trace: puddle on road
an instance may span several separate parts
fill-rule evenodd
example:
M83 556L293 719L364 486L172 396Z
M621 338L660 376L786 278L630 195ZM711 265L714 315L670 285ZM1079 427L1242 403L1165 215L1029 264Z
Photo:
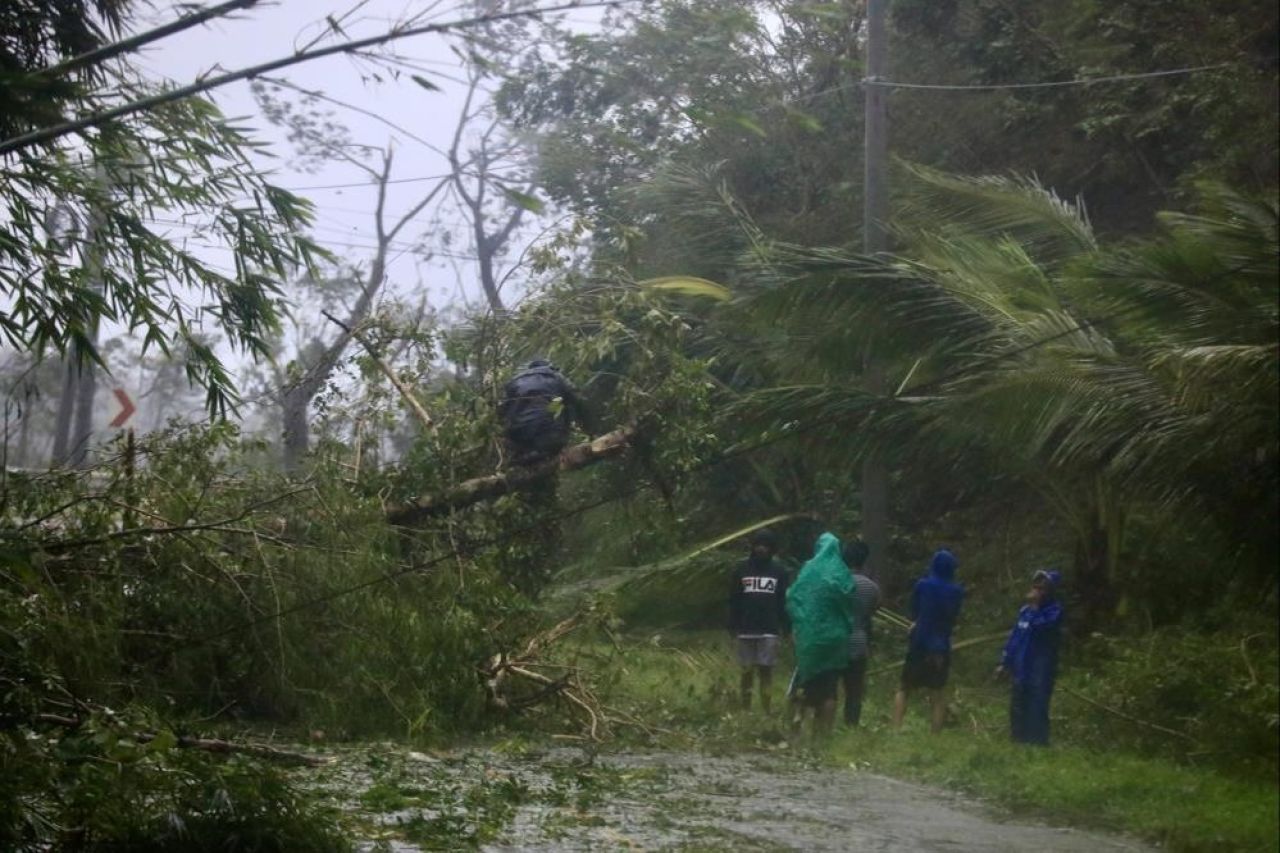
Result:
M432 756L388 744L335 752L336 761L327 767L299 772L343 810L361 851L483 850L492 851L682 850L931 851L1143 851L1151 849L1125 838L1005 821L989 809L950 793L851 770L806 768L792 758L750 755L718 757L672 752L602 753L593 757L573 748L517 753L477 750Z

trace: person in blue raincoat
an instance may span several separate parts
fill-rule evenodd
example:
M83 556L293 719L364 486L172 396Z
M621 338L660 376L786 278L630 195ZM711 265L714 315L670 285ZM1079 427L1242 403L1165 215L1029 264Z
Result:
M1050 730L1049 708L1056 675L1064 609L1056 596L1061 577L1058 571L1036 571L1026 605L1022 606L1004 649L997 676L1011 679L1010 722L1012 741L1038 745L1048 745Z
M931 701L931 731L939 732L946 719L946 687L949 675L951 652L951 636L964 596L964 588L954 580L958 560L948 549L939 549L931 558L928 574L917 581L913 588L910 604L911 629L908 640L908 648L894 705L894 726L901 727L905 716L910 692L917 688L925 689Z

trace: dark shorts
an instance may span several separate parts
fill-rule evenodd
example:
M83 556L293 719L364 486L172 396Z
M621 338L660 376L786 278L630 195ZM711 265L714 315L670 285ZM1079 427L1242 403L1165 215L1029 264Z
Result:
M805 683L799 686L799 699L805 706L816 707L826 702L836 700L838 684L843 672L842 670L830 670L815 676Z
M909 650L902 669L901 678L901 688L906 689L920 688L939 689L945 687L949 674L950 652L930 652L923 650Z

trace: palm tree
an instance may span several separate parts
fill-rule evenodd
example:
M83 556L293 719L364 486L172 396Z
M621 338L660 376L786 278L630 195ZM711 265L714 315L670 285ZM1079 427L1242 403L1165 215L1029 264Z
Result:
M701 231L720 238L721 257L732 257L727 295L713 311L703 313L705 338L726 362L766 380L740 407L770 427L798 429L822 438L812 449L841 462L875 444L899 460L922 454L952 469L980 460L1033 485L1076 531L1075 577L1097 616L1115 604L1117 569L1127 521L1137 508L1214 519L1239 545L1234 561L1249 567L1274 566L1277 426L1277 209L1274 202L1254 202L1219 187L1204 188L1199 214L1166 214L1159 236L1127 247L1101 247L1080 204L1067 203L1030 179L954 177L910 166L911 186L900 204L898 258L868 258L840 248L769 244L714 180L682 173L658 188L689 221L719 222ZM860 365L868 348L889 368L891 395L869 395L860 382Z

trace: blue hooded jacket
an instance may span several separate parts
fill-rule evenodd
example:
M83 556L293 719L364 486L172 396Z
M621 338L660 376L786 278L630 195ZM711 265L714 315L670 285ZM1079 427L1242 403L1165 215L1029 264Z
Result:
M913 588L910 604L910 615L915 624L909 638L909 649L935 653L945 653L950 651L952 630L957 619L964 593L963 587L953 581L957 564L956 558L947 550L943 549L936 552L931 559L928 575L918 580Z
M1051 598L1038 608L1027 605L1022 606L1003 652L1001 664L1009 673L1015 683L1037 687L1050 687L1056 677L1056 673L1064 608L1056 598ZM1047 572L1049 579L1055 588L1060 577L1057 572Z

